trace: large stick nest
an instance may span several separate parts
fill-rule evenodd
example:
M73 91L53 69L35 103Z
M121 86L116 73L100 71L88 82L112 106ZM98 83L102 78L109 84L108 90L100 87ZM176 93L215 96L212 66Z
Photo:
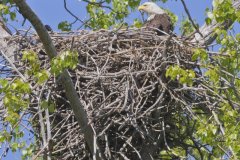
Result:
M95 32L85 31L61 34L53 33L51 35L53 41L59 53L68 50L76 50L79 55L79 64L75 70L70 71L70 73L81 102L86 110L90 123L93 127L96 134L97 139L101 142L99 147L104 149L104 154L108 159L112 159L120 157L128 159L141 159L147 151L157 158L161 150L168 149L173 146L184 146L184 137L190 136L186 133L181 133L179 129L180 125L184 125L180 115L193 119L192 108L199 108L207 103L205 91L198 81L194 81L192 88L178 83L178 80L171 80L165 76L166 69L171 65L178 65L184 69L193 69L198 76L196 63L191 60L193 45L176 37L168 36L158 36L153 32L133 29L131 30L120 30L115 32L103 30ZM56 104L56 111L50 114L51 134L50 140L51 144L47 151L43 149L44 146L41 138L39 138L39 152L46 152L56 156L59 159L88 159L91 157L73 113L61 85L56 85L57 78L51 77L44 86L40 85L34 83L29 76L29 82L31 82L35 92L31 95L32 101L31 114L33 115L35 122L42 121L40 114L48 120L46 113L37 107L39 95L42 100L47 98ZM19 51L28 50L34 50L38 53L42 68L49 69L49 61L37 36L32 35L23 37L15 36L11 40L19 43ZM27 67L23 62L19 61L15 63L23 74ZM43 137L40 133L41 126L38 122L34 128L39 131L39 137Z

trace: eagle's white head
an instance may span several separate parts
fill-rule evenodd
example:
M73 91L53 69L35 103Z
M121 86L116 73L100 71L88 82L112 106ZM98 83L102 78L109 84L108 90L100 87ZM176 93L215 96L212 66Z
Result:
M147 2L143 3L140 7L139 5L138 10L145 12L149 15L151 16L157 14L163 14L167 13L156 4L152 2Z

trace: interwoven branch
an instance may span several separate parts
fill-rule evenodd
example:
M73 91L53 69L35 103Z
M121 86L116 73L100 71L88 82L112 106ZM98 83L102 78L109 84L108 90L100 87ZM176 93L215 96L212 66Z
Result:
M147 31L143 29L131 29L129 30L120 30L116 32L104 30L96 31L83 31L67 33L53 33L51 37L56 48L59 53L69 50L77 51L79 55L79 63L75 70L69 71L81 101L87 114L89 122L95 133L96 139L101 143L95 147L103 149L106 159L112 159L120 157L131 159L143 159L147 150L153 157L157 158L159 151L165 149L169 149L173 146L183 146L188 145L182 140L188 137L195 141L191 134L191 128L186 129L186 133L180 132L179 125L185 123L189 120L198 118L194 110L200 110L206 114L211 114L213 104L217 104L227 98L213 92L206 83L199 69L199 63L192 61L192 57L194 45L176 37L162 36L158 36L153 32ZM38 155L46 152L59 158L64 159L79 157L83 159L88 159L91 157L82 134L68 102L65 93L60 85L56 85L56 79L52 76L44 86L35 84L30 77L28 79L34 87L35 91L31 98L32 105L30 109L35 121L39 120L38 113L41 111L43 116L47 116L41 110L37 109L38 99L45 99L48 94L48 99L56 103L56 111L50 114L48 119L51 125L51 138L43 148L39 150ZM23 38L19 36L12 37L9 43L12 41L19 42L20 52L24 50L33 50L38 53L42 68L49 70L50 66L49 61L39 40L34 35L30 35ZM177 79L173 80L165 76L166 69L173 65L177 65L184 69L195 70L196 76L191 87L179 83ZM26 65L20 61L14 62L21 73L25 74ZM40 130L41 126L37 125L35 129ZM187 118L183 120L181 115L185 115ZM21 54L19 54L19 59L21 59ZM40 91L42 96L39 96Z

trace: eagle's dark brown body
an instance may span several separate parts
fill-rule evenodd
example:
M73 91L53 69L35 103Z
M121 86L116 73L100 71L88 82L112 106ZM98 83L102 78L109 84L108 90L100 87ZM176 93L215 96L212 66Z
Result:
M173 31L173 27L170 17L166 14L157 14L155 15L154 16L154 17L147 21L146 22L143 26L144 28L145 26L148 30L152 30L156 31L158 35L164 35L166 34L162 33L165 32L169 34ZM157 28L158 30L155 29L155 30L152 28ZM163 31L164 32L160 32L162 31ZM159 29L160 31L158 31Z

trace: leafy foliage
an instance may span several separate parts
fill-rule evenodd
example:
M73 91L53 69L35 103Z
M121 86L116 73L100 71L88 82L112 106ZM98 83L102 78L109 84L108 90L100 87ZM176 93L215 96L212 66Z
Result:
M134 9L139 5L140 1L141 0L131 0L133 1L125 0L106 0L105 3L100 2L94 0L90 0L91 3L88 3L87 7L87 11L90 17L90 21L88 23L89 26L94 29L100 29L102 28L107 29L116 24L123 22L124 18L128 16L130 12L129 9L129 8L133 10Z
M177 113L176 116L181 123L177 124L179 132L189 134L184 137L178 137L188 146L170 146L173 148L161 150L160 155L163 158L179 157L184 158L188 154L198 159L204 158L221 159L225 156L235 159L239 159L240 155L240 149L239 145L240 141L239 108L234 108L240 104L240 81L239 76L240 66L239 61L240 49L240 34L234 35L230 34L223 28L218 27L214 30L217 35L216 42L221 46L219 50L219 56L211 56L205 49L197 48L192 56L192 60L200 63L201 68L204 72L203 76L205 84L210 87L209 91L213 96L224 97L221 103L211 107L208 114L204 113L200 109L196 109L193 114L197 114L197 118L190 118L182 113ZM23 158L33 155L34 145L30 145L27 149L24 141L18 142L24 135L18 124L21 119L21 115L28 106L30 100L28 96L32 91L29 83L17 78L10 82L5 79L0 79L0 93L4 95L3 102L7 110L7 115L4 120L13 130L10 131L6 129L1 131L0 136L0 143L9 142L13 152L22 149ZM135 10L140 3L140 0L106 0L104 1L90 0L86 8L90 19L86 24L95 30L104 28L119 27L119 24L125 24L124 19L129 15L131 10ZM30 51L23 51L22 60L30 66L26 71L27 75L32 76L34 81L40 85L44 84L49 78L51 73L58 75L65 69L75 69L78 62L78 53L75 51L65 51L51 61L51 72L41 69L37 53ZM228 19L229 20L240 22L240 11L236 11L232 6L232 0L213 0L214 11L207 10L208 16L205 21L208 25L215 20L222 23ZM194 85L196 74L194 70L186 69L176 65L172 65L167 68L166 75L173 81L177 81L181 84L185 84L190 87ZM9 16L12 21L16 18L16 14L12 9L12 1L5 0L0 5L0 14ZM188 19L181 21L181 34L186 35L193 32L194 28ZM41 104L42 109L47 109L51 112L55 112L55 106L54 102L43 100ZM71 30L71 24L66 21L62 21L57 27L63 31L67 31ZM135 18L133 25L136 27L141 27L141 22ZM177 21L177 17L167 10L175 24ZM161 0L165 2L168 0Z
M176 65L175 66L171 66L167 69L166 73L166 77L170 77L173 80L177 78L181 84L186 84L190 86L194 85L193 84L193 78L195 78L195 72L192 70L190 70L186 69L188 70L183 69Z
M7 112L5 117L4 119L4 123L9 124L7 125L10 129L11 127L10 132L7 128L1 131L0 136L0 143L6 142L6 141L10 143L10 145L12 152L16 152L19 149L24 149L26 144L24 138L23 140L24 132L20 130L20 126L21 118L24 115L21 115L27 108L29 104L29 94L32 92L28 83L24 82L20 79L15 79L14 81L10 82L4 79L0 79L0 87L1 85L0 93L4 95L3 102Z
M213 89L212 93L216 95L220 94L226 98L210 115L198 115L198 118L195 122L195 130L193 133L194 137L200 141L196 142L203 144L200 148L202 151L201 155L194 147L190 152L195 159L200 159L207 157L211 154L212 159L222 159L224 156L233 159L239 159L240 151L239 142L238 140L240 135L239 128L239 117L238 112L233 103L239 104L239 90L240 92L239 83L239 43L238 34L234 36L230 34L223 28L218 28L214 29L217 36L216 42L221 46L219 50L219 56L209 56L207 52L203 49L195 49L192 59L200 62L204 70L205 82L208 85ZM239 11L236 11L232 6L232 1L228 0L224 1L220 0L213 1L214 9L211 13L208 9L208 17L205 23L210 24L214 19L218 22L223 22L227 19L233 21L238 20ZM170 66L165 74L173 79L178 79L181 83L180 79L183 75L187 75L187 71L183 71L179 66ZM187 21L182 22L182 33L191 30L192 27L188 20ZM174 152L180 156L182 152ZM213 60L218 63L213 64ZM195 111L199 113L199 110ZM180 128L184 130L184 127ZM190 145L192 145L191 141Z
M78 52L76 51L66 51L62 53L51 61L51 72L57 75L58 75L65 69L70 68L68 69L72 69L76 68L78 61Z
M28 62L29 67L30 68L26 71L28 75L32 76L33 74L34 79L38 82L36 83L42 84L48 80L49 76L50 76L48 71L43 69L40 69L40 63L37 55L36 52L30 51L24 51L23 54L22 60L26 62L27 64Z
M193 32L195 31L195 29L192 24L188 18L184 18L186 19L182 19L184 20L182 21L181 22L180 30L182 35L188 35Z
M70 24L66 21L64 21L58 24L58 29L60 29L62 31L70 31L71 29L71 24Z
M125 22L125 18L127 18L131 13L131 11L135 11L136 9L140 4L141 0L103 0L105 1L99 0L82 0L87 3L87 8L86 6L87 13L89 17L85 22L83 25L86 28L90 28L93 30L105 29L116 28L120 28L118 27L124 28L128 26L133 26L138 28L142 26L142 23L138 20L140 19L135 19L133 24L128 24ZM74 22L72 23L67 22L69 21L63 21L59 23L58 28L59 29L63 31L70 31ZM169 10L165 9L165 10L169 15L170 16L174 26L177 22L179 18L175 15ZM161 1L166 4L167 0L153 0L153 2Z
M3 0L5 1L1 1L0 6L0 15L1 17L5 15L5 16L7 15L9 16L11 20L15 20L16 16L16 13L13 9L12 11L12 6L13 2L10 0L5 0L7 1ZM5 18L4 20L6 21L7 19Z

